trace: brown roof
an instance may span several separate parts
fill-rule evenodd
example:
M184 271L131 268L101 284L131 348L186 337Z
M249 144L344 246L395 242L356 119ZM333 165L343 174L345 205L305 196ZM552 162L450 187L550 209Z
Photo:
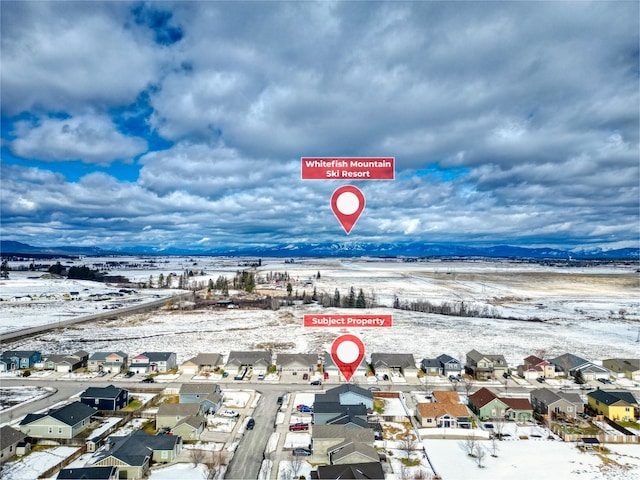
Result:
M496 394L484 387L469 396L469 398L473 403L475 405L480 408L484 406L493 400L498 398Z
M469 413L467 407L461 404L447 403L440 403L435 402L431 403L419 403L418 408L421 418L439 418L447 414L456 417L468 417Z
M460 398L457 392L453 391L433 391L433 395L437 403L447 403L460 404Z
M507 405L510 409L515 410L532 410L531 404L529 400L525 398L505 398L501 397L500 400Z

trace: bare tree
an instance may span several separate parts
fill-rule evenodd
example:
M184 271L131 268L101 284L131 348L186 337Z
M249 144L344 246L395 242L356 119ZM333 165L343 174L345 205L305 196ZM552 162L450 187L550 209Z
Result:
M193 462L194 466L194 468L196 467L204 460L205 456L205 451L198 449L191 449L189 452L189 457L192 462Z
M474 378L469 375L464 375L462 380L463 384L467 397L469 397L471 391L475 385L475 383Z
M492 419L492 422L494 426L493 430L495 435L499 440L503 440L504 431L507 422L506 421L504 417L505 416L499 416Z
M293 475L293 477L297 478L302 468L304 462L302 459L302 457L294 455L292 458L291 463L291 471Z
M491 456L497 459L498 455L497 453L499 449L498 444L498 439L496 435L492 435L491 438Z
M278 473L278 479L281 480L292 480L293 476L291 470L288 466L284 466Z
M484 467L483 462L486 456L486 450L482 447L478 446L476 449L476 454L475 456L477 464L479 468L483 468Z
M414 433L408 428L403 435L400 444L401 448L406 454L409 460L411 456L411 453L416 450L417 444L417 439Z
M469 456L473 457L476 455L477 441L478 443L476 436L473 434L469 434L466 439L464 443L464 447Z
M202 462L206 467L205 477L207 480L211 480L215 479L217 475L221 472L222 468L226 463L226 458L224 452L220 450L221 451L212 451L208 457Z

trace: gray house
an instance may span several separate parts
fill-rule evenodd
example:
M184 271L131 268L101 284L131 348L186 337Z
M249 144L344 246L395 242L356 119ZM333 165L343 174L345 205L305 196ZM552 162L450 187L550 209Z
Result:
M503 374L508 372L509 368L506 360L503 355L483 354L476 350L472 350L466 354L466 370L468 374L479 380L486 380L500 378Z
M84 351L79 351L73 354L48 355L44 361L43 366L45 370L53 370L64 373L73 371L87 366L88 360L88 353Z
M421 369L425 374L430 375L442 375L442 368L441 364L439 360L434 358L430 359L426 358L421 361Z
M547 388L542 388L531 391L531 404L535 412L544 415L564 416L568 418L576 419L579 414L583 413L584 409L583 401L577 393L566 393L561 391L555 392Z
M281 372L286 372L294 374L301 374L308 373L317 369L319 363L317 354L284 354L277 354L276 363L277 369Z
M88 362L88 370L96 372L103 371L111 373L118 373L126 369L128 365L128 356L126 353L119 351L113 352L96 352L89 357Z
M16 455L16 451L17 445L26 439L26 435L20 431L6 425L1 427L0 428L0 464L10 459Z
M346 416L352 419L357 418L365 422L367 421L367 407L364 405L342 405L338 402L334 401L323 401L318 397L324 397L324 395L317 395L313 406L314 408L313 417L315 425L322 425L334 423L337 421L336 419Z
M272 356L270 351L231 351L224 370L231 375L235 375L249 369L253 369L254 373L262 373L266 374L268 369L272 364Z
M188 417L202 415L204 412L204 408L199 404L166 404L166 403L159 406L156 416L156 429L160 429L164 427L168 427L171 428L175 426L182 420Z
M343 406L350 405L363 405L368 409L373 409L373 397L372 392L352 384L344 384L328 390L324 395L320 394L315 396L315 402L332 402L337 403Z
M640 381L640 358L632 359L627 359L614 358L603 360L603 366L613 372L619 377L624 377L636 381Z
M224 364L222 355L215 353L199 353L199 354L181 364L180 368L183 374L200 375L198 374L210 373L219 370Z
M57 409L54 409L44 414L27 414L23 420L19 424L20 431L32 438L61 439L72 439L80 433L88 428L91 422L91 416L96 413L96 410L80 402L73 402Z
M371 356L371 366L376 375L386 375L390 376L394 375L411 376L417 376L417 369L415 360L412 354L396 353L373 353Z
M463 369L460 361L453 357L446 354L442 354L435 358L440 362L443 375L447 377L451 375L456 376L461 375Z
M341 374L339 368L335 364L332 358L330 353L325 352L324 356L323 367L324 372L328 377L326 378L340 378ZM352 377L359 377L366 376L368 372L368 366L366 361L364 357L361 362L356 369Z
M207 413L216 413L222 406L223 398L220 387L216 384L182 384L179 394L179 403L184 404L198 404L202 406L202 410Z
M170 435L161 435L157 436L145 434L142 430L138 430L125 437L110 437L98 461L94 462L94 466L117 466L120 471L120 478L135 479L142 479L149 469L151 462L169 463L175 460L182 447L182 440L180 436Z

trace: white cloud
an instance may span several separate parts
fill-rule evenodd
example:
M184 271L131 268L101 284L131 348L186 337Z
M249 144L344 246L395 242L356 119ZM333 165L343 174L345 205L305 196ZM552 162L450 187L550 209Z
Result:
M84 115L65 119L49 118L43 120L36 125L26 122L17 122L16 127L18 138L10 143L12 152L16 155L27 158L33 158L46 161L58 161L81 160L86 163L106 165L115 160L123 160L128 161L147 150L147 142L140 138L133 138L118 132L115 126L108 118L100 116Z

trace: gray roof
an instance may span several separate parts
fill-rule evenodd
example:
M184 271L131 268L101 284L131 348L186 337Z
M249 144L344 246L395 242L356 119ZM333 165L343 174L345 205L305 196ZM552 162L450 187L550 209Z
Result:
M443 364L451 362L461 363L457 359L449 355L445 354L442 354L435 358L438 360Z
M300 363L306 366L312 367L318 364L318 354L302 354L304 353L290 354L283 353L277 355L276 362L277 366L286 366L292 363Z
M20 423L20 425L27 425L35 421L48 416L64 423L70 426L72 426L96 413L96 410L80 402L73 402L57 409L51 410L45 414L27 414L24 419Z
M379 456L377 451L373 446L363 442L356 442L346 441L329 450L332 463L345 458L355 453L369 457L373 461L379 460Z
M371 363L374 369L377 367L404 368L416 368L416 363L412 354L398 353L373 353L371 356Z
M125 390L114 385L110 385L106 387L90 387L85 390L80 396L80 398L88 398L111 399L115 399Z
M143 352L137 356L144 356L149 359L150 362L158 362L165 361L165 362L169 360L171 356L176 356L175 352Z
M9 446L16 444L24 440L27 436L21 432L9 426L5 425L5 426L0 427L0 450L3 450Z
M329 389L323 397L322 401L333 401L340 402L340 396L345 393L353 393L365 397L365 398L373 400L373 396L372 392L366 389L357 386L353 384L348 383Z
M368 422L359 416L351 412L340 414L326 422L327 425L344 425L351 424L355 425L360 428L370 428Z
M211 394L215 393L219 391L219 387L217 384L199 383L186 383L181 385L179 392L179 394L199 394L197 395Z
M199 353L199 354L183 363L192 363L199 366L211 366L222 365L223 363L222 355L218 353Z
M128 354L120 351L110 351L106 352L94 352L89 358L89 360L93 360L102 361L106 360L107 357L113 354L116 354L124 358L128 358Z
M227 364L234 364L239 366L244 365L255 365L261 361L269 365L270 365L272 361L272 357L271 352L267 351L231 351L228 359Z
M324 401L325 395L317 395L314 404L314 413L320 414L329 413L341 414L350 413L354 415L363 416L367 416L367 408L363 405L342 405L337 401Z
M440 360L436 359L432 359L426 358L421 361L421 365L423 368L427 368L432 367L441 368L441 364Z
M350 429L340 425L313 425L312 436L315 439L340 439L340 441L344 441L348 439L352 441L365 442L373 444L374 440L374 430L369 428L357 429Z
M564 354L549 360L549 362L560 368L562 371L566 372L571 371L581 366L591 364L592 362L573 354L569 353Z
M640 370L640 359L631 359L613 358L611 359L607 359L603 360L603 365L605 361L606 362L610 363L616 367L617 367L617 371L633 371Z
M207 423L205 417L201 415L194 415L182 419L172 428L174 429L179 426L185 424L192 427L197 429L201 427L203 423Z
M383 479L385 476L382 466L380 462L370 462L366 463L349 464L341 465L320 465L317 469L317 476L318 480L337 480L335 479L347 480Z
M131 466L141 466L145 464L152 455L153 451L158 450L173 450L182 437L170 435L148 435L143 430L138 430L125 437L108 437L111 444L110 450L104 452L103 456L99 461L112 456Z
M181 403L183 404L175 403L171 404L163 403L158 407L157 416L170 416L177 415L184 416L197 415L200 411L201 407L199 403Z
M114 477L119 468L115 466L105 466L103 467L93 467L71 468L65 468L61 470L55 480L108 480Z

